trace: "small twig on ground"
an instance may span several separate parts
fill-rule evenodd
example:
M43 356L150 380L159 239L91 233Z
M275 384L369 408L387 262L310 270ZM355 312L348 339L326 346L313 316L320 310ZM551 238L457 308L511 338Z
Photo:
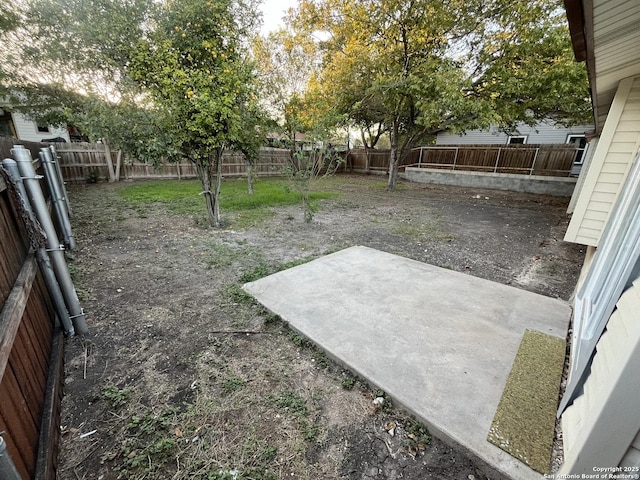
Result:
M83 379L86 379L87 366L88 348L86 342L84 345L84 356L83 375Z
M244 334L248 335L253 334L257 335L264 334L268 335L272 333L270 332L261 331L243 330L221 330L217 331L208 332L211 334Z
M104 376L108 368L109 362L108 358L105 362L105 366L102 376L101 374L101 379L105 377Z

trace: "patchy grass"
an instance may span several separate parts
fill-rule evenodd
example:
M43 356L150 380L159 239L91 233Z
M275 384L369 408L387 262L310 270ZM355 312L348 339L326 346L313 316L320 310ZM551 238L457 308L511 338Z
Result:
M430 221L420 223L406 219L400 219L397 224L393 227L392 232L405 237L416 243L437 242L444 242L454 240L455 236L444 229L441 218L435 215Z
M226 180L222 182L220 197L220 204L223 214L230 212L234 213L234 225L240 227L246 227L254 224L265 218L270 218L274 213L267 208L277 206L294 205L301 202L301 195L291 189L288 181L276 179L261 179L255 182L253 195L248 194L245 180ZM166 206L169 212L179 215L202 215L204 211L204 203L200 195L202 188L197 180L162 180L160 181L146 181L124 187L119 190L120 195L130 204L138 209L143 210L145 205L156 203ZM310 199L314 201L337 197L339 193L327 191L319 191L310 193Z
M108 385L103 388L102 393L102 397L107 400L109 404L112 411L116 411L126 404L128 401L131 393L131 389L127 388L125 389L121 389L114 385Z
M307 263L314 260L319 257L311 255L307 257L287 262L274 266L268 266L263 263L261 263L251 270L246 272L241 277L239 282L244 283L251 282L275 273Z
M214 269L227 268L236 265L254 264L256 261L260 261L262 257L259 251L254 248L248 246L222 242L218 240L214 240L207 245L203 259L208 269Z

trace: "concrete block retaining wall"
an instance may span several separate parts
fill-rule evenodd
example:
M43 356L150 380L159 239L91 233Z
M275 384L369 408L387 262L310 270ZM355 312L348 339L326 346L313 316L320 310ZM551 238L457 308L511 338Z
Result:
M555 196L571 196L578 179L570 177L554 177L511 174L443 170L411 167L407 167L401 177L419 183L426 183L514 191Z

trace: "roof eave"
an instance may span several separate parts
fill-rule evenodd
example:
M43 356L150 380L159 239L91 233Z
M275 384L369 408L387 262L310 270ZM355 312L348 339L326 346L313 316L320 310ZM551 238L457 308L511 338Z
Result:
M590 85L591 97L591 101L593 109L594 119L597 131L601 130L602 126L598 124L598 114L597 109L595 64L593 34L593 5L592 0L564 0L565 9L569 26L570 34L575 57L578 62L586 62L586 66Z

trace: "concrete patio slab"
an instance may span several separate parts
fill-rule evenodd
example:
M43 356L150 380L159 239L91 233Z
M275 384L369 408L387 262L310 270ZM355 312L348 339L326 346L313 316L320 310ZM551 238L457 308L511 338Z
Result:
M352 247L247 284L243 287L261 303L354 372L388 393L394 400L426 424L435 436L458 444L499 472L516 480L543 478L539 474L487 441L486 437L523 334L527 328L565 338L570 317L570 307L564 302L468 275L444 269L365 247Z

